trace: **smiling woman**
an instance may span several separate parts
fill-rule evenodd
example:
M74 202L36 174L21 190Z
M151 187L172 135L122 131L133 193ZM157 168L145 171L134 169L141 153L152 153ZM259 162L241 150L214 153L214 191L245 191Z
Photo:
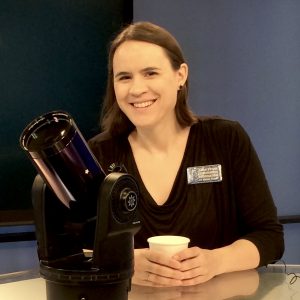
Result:
M184 85L187 78L187 65L183 62L178 69L173 69L169 59L163 48L157 45L145 42L137 41L126 41L119 46L116 51L113 59L114 85L115 94L119 108L137 128L151 126L152 131L155 124L160 127L169 122L176 119L175 110L177 99L177 91Z
M102 127L105 131L108 131L114 135L126 132L131 132L134 126L120 109L116 100L116 96L114 86L116 79L129 80L132 75L126 70L122 70L120 65L118 70L114 70L115 57L115 53L125 41L129 48L131 43L135 43L135 46L141 50L144 49L136 46L143 44L148 46L147 58L143 53L145 65L139 69L144 76L154 77L164 70L158 69L161 62L156 66L151 64L153 55L149 49L156 49L157 54L164 58L164 63L166 63L166 57L174 73L181 68L186 68L186 78L182 77L183 85L176 85L177 101L175 108L175 113L178 121L181 126L186 126L191 124L195 121L195 117L187 105L188 84L188 80L187 76L188 70L181 48L176 39L164 29L152 24L146 22L142 22L137 26L129 26L115 38L111 45L108 60L108 79L105 98L103 105L101 121ZM130 64L138 65L137 58L140 58L139 54L133 55L130 53L123 53L124 61ZM127 55L130 55L130 61Z
M127 27L114 39L111 45L108 64L108 80L102 115L102 132L89 141L89 145L100 163L104 171L110 172L112 164L121 165L137 179L140 191L139 211L142 227L135 237L135 272L132 283L157 286L193 285L207 281L218 274L255 268L269 263L280 258L284 247L282 225L278 222L276 209L259 160L248 135L238 122L215 117L200 117L194 115L187 104L188 86L188 67L179 45L173 36L163 28L149 22L138 22ZM167 255L148 248L147 238L158 235L178 235L190 238L190 247L175 254L171 258Z

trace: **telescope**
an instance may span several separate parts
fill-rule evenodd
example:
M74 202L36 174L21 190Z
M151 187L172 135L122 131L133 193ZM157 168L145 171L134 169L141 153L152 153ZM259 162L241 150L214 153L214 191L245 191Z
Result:
M87 143L71 115L63 111L53 111L44 114L30 122L23 131L20 137L20 145L27 154L38 173L33 182L32 189L32 200L36 231L37 249L40 265L40 274L46 281L46 292L48 300L93 300L104 299L123 300L128 299L128 293L131 287L131 280L134 270L134 235L141 228L137 210L139 195L139 191L136 181L129 173L113 172L106 174L90 150Z

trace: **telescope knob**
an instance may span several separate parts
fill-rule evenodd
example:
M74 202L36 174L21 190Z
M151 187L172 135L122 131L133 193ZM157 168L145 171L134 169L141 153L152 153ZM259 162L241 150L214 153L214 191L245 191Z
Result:
M138 199L137 193L131 189L127 187L122 190L120 194L121 205L125 212L130 212L134 211L137 207Z

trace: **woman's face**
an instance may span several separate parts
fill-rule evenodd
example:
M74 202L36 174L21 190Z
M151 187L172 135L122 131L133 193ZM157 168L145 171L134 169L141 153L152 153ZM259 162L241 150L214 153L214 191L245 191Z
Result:
M177 99L177 94L179 87L185 83L187 76L187 65L183 63L178 70L174 70L171 65L170 61L162 47L151 43L136 41L126 41L117 48L113 58L113 72L114 88L117 101L120 108L134 125L141 128L153 127L158 124L166 124L167 122L176 120L175 111L175 107Z

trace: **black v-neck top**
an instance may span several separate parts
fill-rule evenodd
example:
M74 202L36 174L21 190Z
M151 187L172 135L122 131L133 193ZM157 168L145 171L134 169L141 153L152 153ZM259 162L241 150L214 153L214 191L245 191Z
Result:
M192 126L188 138L185 153L169 196L164 205L157 205L144 185L135 162L127 136L119 136L113 139L103 132L89 141L89 146L102 166L103 170L109 172L113 165L124 165L128 173L134 176L139 186L140 191L139 212L141 220L142 228L135 236L135 248L148 248L147 238L154 235L181 235L189 237L191 241L190 245L208 249L213 249L227 245L240 238L247 239L253 242L257 247L260 253L260 265L265 265L278 259L282 256L284 250L283 231L282 225L277 221L277 212L260 162L250 140L248 135L238 122L223 119L215 117L204 117ZM208 175L207 166L212 166L215 171L217 165L221 165L221 175L217 179L203 176ZM187 168L195 167L199 183L188 183L187 174ZM157 180L160 180L160 174L157 174Z

